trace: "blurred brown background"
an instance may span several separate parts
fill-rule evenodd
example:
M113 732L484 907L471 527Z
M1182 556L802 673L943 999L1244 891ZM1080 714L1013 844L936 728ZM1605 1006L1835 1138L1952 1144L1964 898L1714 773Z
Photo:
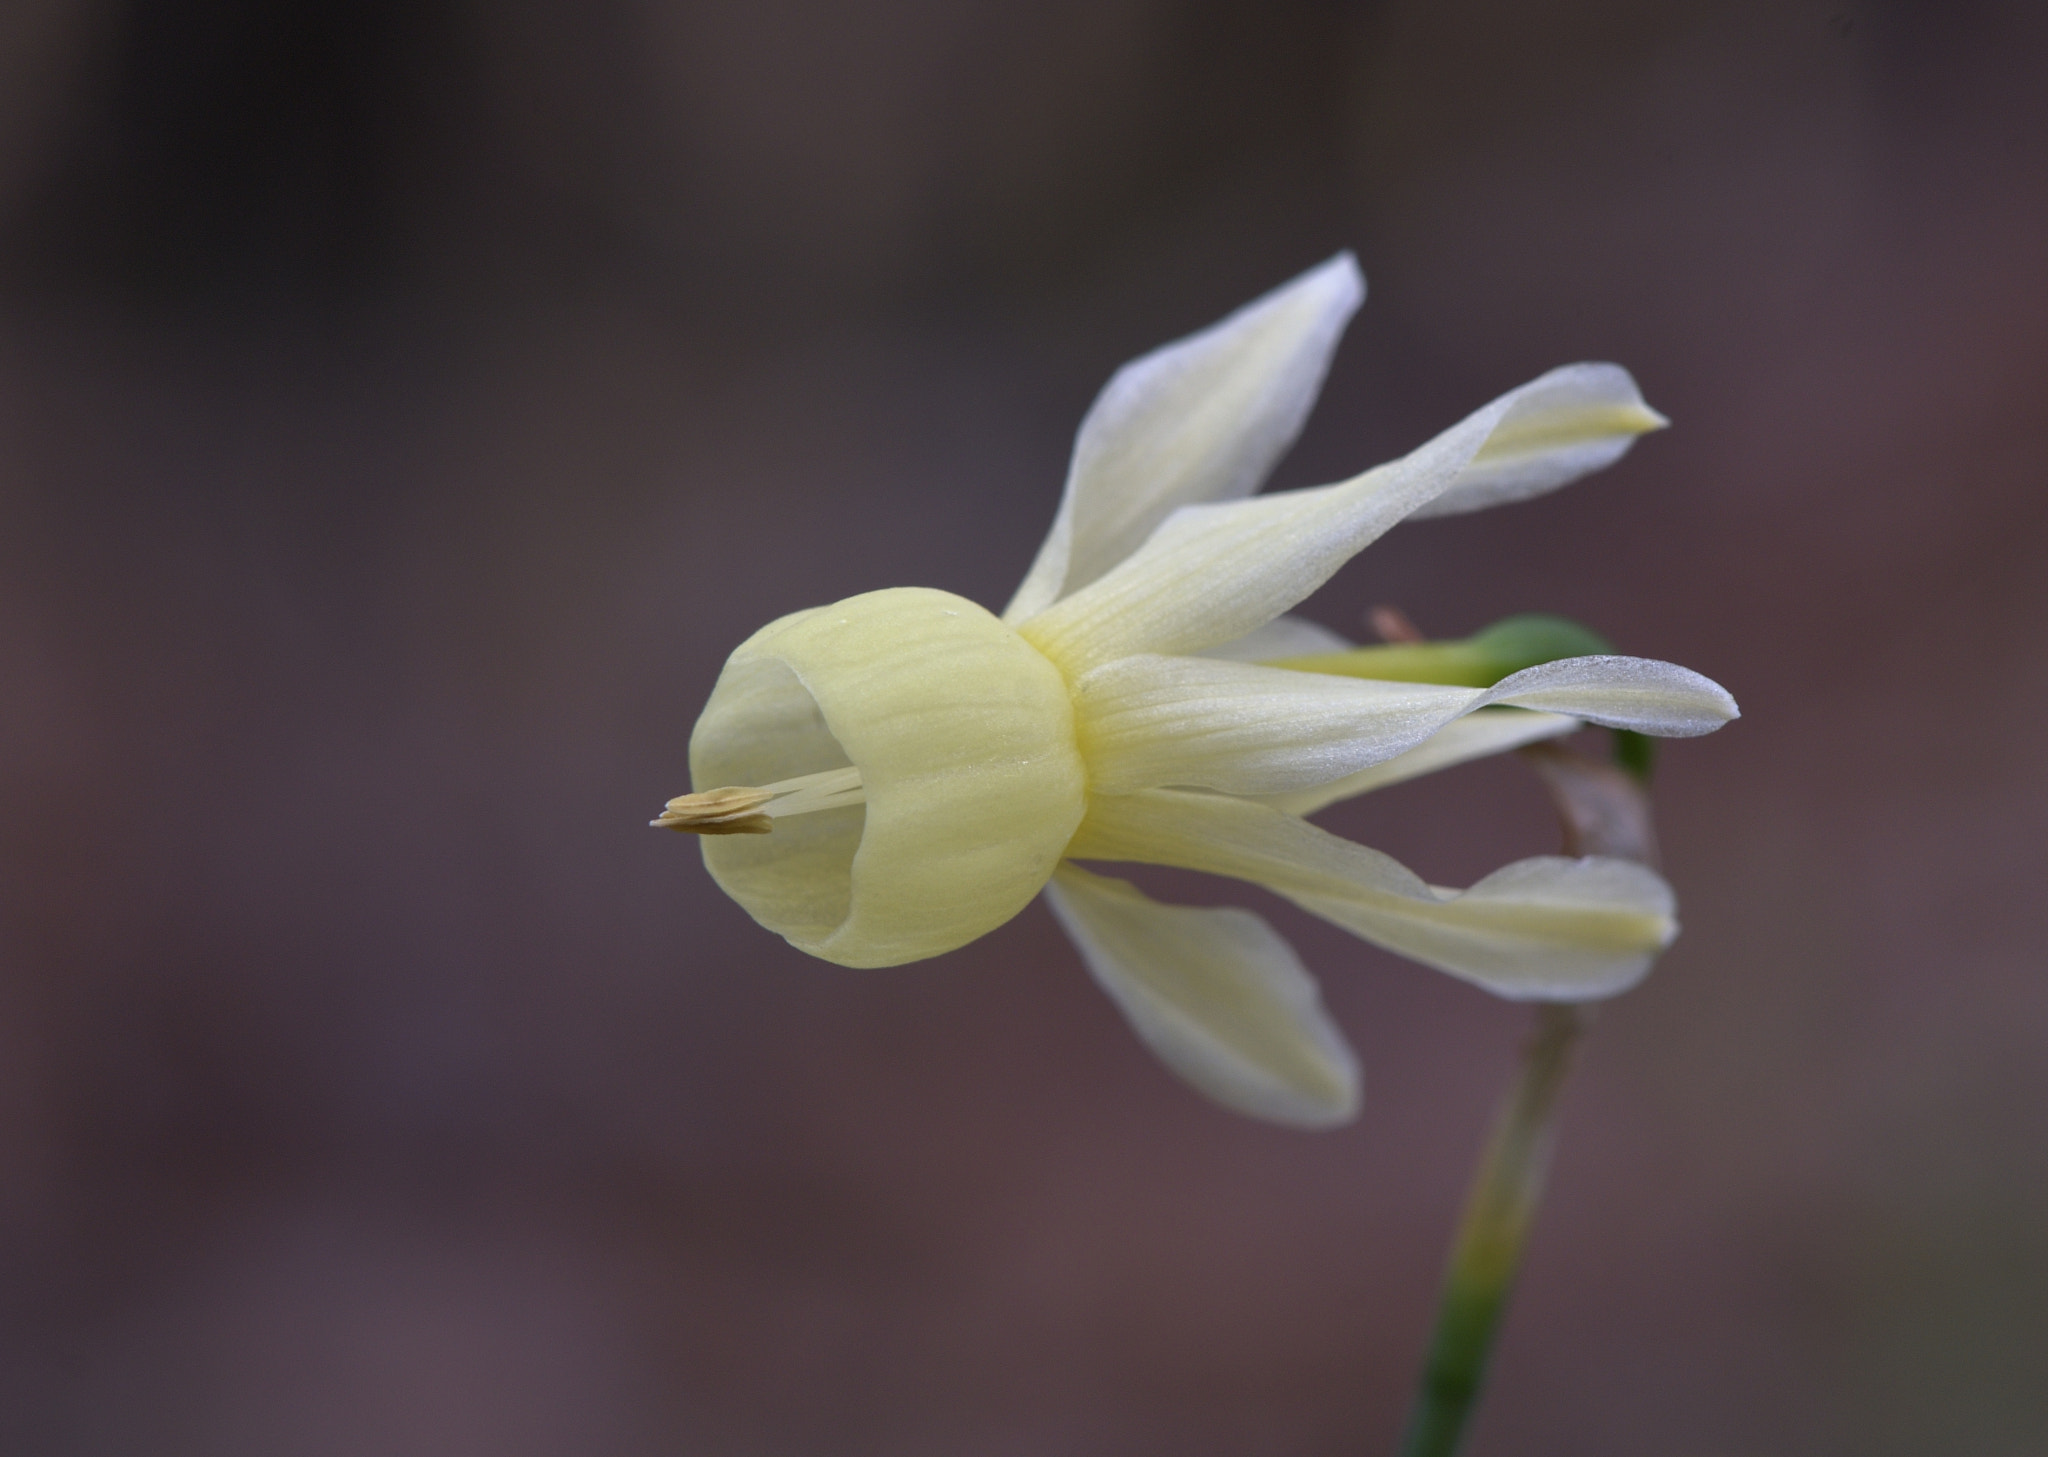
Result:
M12 0L0 34L0 1452L67 1456L1241 1454L1385 1453L1396 1434L1462 1180L1523 1022L1517 1011L1278 909L1368 1062L1367 1114L1337 1135L1274 1131L1198 1102L1139 1050L1041 909L941 962L857 974L801 959L714 892L689 841L641 828L685 779L685 737L725 651L773 614L886 584L939 585L999 605L1049 523L1073 426L1110 370L1346 246L1373 288L1284 486L1334 478L1401 451L1553 363L1620 359L1678 424L1609 473L1541 503L1393 532L1311 605L1342 630L1385 600L1446 636L1531 607L1561 611L1726 682L1748 716L1663 756L1661 818L1689 930L1650 983L1603 1014L1566 1107L1564 1145L1474 1457L2019 1457L2048 1451L2048 917L2040 902L2048 585L2048 6L2007 3L1207 0ZM1362 800L1333 822L1448 882L1555 843L1539 793L1510 761Z

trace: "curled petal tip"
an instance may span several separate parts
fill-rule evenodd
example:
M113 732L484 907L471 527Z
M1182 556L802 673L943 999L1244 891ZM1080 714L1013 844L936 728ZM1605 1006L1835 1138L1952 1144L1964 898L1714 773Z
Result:
M1673 424L1669 418L1645 403L1637 402L1628 413L1628 423L1636 434L1644 434L1668 428Z

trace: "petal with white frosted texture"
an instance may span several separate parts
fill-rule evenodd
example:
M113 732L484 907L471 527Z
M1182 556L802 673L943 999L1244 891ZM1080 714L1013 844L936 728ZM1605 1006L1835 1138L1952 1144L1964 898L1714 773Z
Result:
M1567 714L1590 723L1662 737L1691 737L1710 733L1740 715L1732 696L1710 678L1672 663L1614 655L1592 655L1541 664L1505 677L1484 694L1484 702Z
M1612 655L1564 659L1514 673L1489 689L1351 678L1201 657L1141 654L1112 661L1080 676L1073 686L1077 733L1096 793L1116 794L1162 786L1194 786L1247 795L1284 793L1328 783L1416 747L1457 717L1494 704L1534 708L1608 726L1667 736L1706 733L1735 715L1733 700L1712 681L1675 665Z
M1405 457L1342 483L1233 501L1184 506L1167 518L1142 546L1102 577L1025 620L1013 615L1026 637L1071 672L1138 652L1189 653L1243 637L1304 599L1353 556L1393 525L1449 490L1498 432L1567 438L1585 414L1576 395L1558 396L1557 379L1576 374L1569 368L1553 372L1501 397Z
M1669 425L1665 418L1646 404L1628 371L1614 364L1589 363L1562 368L1546 376L1546 398L1542 412L1528 414L1496 431L1450 489L1413 513L1418 518L1465 513L1541 495L1612 464L1626 453L1638 435Z
M1067 866L1057 873L1045 891L1051 908L1074 941L1094 978L1117 1004L1141 1039L1183 1079L1219 1102L1253 1116L1301 1127L1326 1127L1349 1120L1358 1108L1360 1078L1355 1056L1322 1007L1318 987L1289 945L1261 918L1246 910L1164 905L1145 896L1130 884Z
M1298 434L1320 388L1338 338L1364 296L1364 280L1348 252L1332 259L1202 331L1124 365L1106 386L1082 423L1055 523L1003 618L1018 623L1097 578L1135 550L1168 514L1181 505L1243 497L1257 488Z
M1672 894L1663 879L1643 866L1615 859L1539 857L1510 864L1462 893L1434 889L1388 856L1333 836L1295 817L1253 802L1198 792L1155 790L1126 796L1096 796L1068 852L1073 858L1167 864L1255 882L1371 942L1514 999L1584 1000L1612 995L1636 983L1677 932Z

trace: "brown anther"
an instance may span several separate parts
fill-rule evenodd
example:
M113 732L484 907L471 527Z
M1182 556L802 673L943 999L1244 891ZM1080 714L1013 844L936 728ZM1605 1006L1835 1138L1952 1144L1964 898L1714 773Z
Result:
M1399 607L1383 604L1372 608L1368 615L1368 621L1374 632L1386 643L1421 643L1427 641L1426 637Z
M775 796L771 791L735 785L677 797L668 802L661 816L650 822L650 826L700 834L750 834L769 833L772 829L771 818L758 810Z
M773 818L764 814L752 814L735 819L710 823L688 824L670 822L665 827L684 832L705 835L749 834L765 834L773 832ZM659 825L661 821L650 822Z

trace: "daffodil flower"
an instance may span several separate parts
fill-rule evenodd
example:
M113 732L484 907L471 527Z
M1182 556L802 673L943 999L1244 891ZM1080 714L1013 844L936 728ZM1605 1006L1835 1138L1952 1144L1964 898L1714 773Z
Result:
M1125 366L1085 417L1052 532L1001 616L943 590L890 588L780 618L741 644L724 667L690 742L693 785L655 824L701 832L709 872L756 920L808 953L851 967L876 967L937 956L995 930L1040 893L1139 1035L1182 1077L1229 1106L1271 1120L1317 1127L1346 1120L1358 1104L1358 1064L1293 950L1261 916L1239 909L1166 905L1073 860L1178 866L1255 883L1372 942L1511 998L1588 999L1637 981L1676 932L1670 888L1648 868L1619 860L1542 857L1515 862L1462 892L1434 888L1387 856L1329 834L1302 818L1325 804L1397 779L1592 723L1662 735L1699 735L1736 715L1727 692L1686 668L1615 655L1569 658L1517 672L1488 688L1376 681L1271 665L1347 646L1328 631L1283 615L1397 521L1529 498L1617 460L1639 434L1663 425L1619 366L1586 363L1555 370L1497 400L1407 456L1335 485L1252 496L1303 424L1364 281L1344 254L1203 331Z

